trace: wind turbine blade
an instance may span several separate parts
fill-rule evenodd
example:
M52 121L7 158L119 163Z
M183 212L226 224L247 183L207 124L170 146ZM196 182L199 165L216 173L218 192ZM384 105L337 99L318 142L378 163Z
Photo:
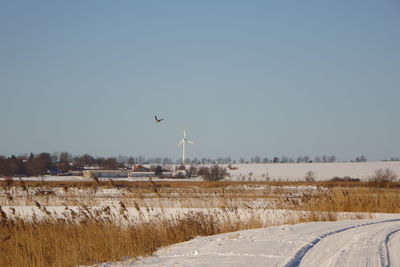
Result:
M186 137L186 133L184 129L184 134L183 135L185 139Z
M188 143L193 144L194 144L194 142L189 140Z
M184 140L183 138L178 144L179 147L181 144L183 144Z

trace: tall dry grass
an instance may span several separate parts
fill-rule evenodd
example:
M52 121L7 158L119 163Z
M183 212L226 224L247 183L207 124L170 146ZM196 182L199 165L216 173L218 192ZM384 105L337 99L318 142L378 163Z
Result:
M366 188L352 188L348 189L340 188L334 188L329 190L321 190L304 194L299 199L286 199L282 206L289 208L295 207L299 210L325 212L358 212L381 213L400 213L400 190L396 189Z
M77 213L69 209L63 218L53 216L46 208L38 203L38 208L46 215L42 220L35 216L29 221L7 216L5 212L0 208L0 266L75 266L83 264L87 265L109 261L116 261L131 257L144 256L153 253L157 248L188 240L198 236L211 235L245 229L250 229L265 226L258 216L252 216L245 221L233 220L222 220L219 216L195 212L190 213L173 218L154 218L154 220L147 220L143 219L132 225L124 225L116 222L108 208L104 207L101 211L83 207ZM129 215L125 206L121 203L120 214L123 221Z
M116 261L131 257L144 256L153 253L157 248L188 240L196 236L209 235L268 226L259 214L260 211L248 206L247 210L254 211L244 219L238 212L238 201L249 199L268 201L277 201L274 207L302 211L309 211L299 216L289 216L282 223L295 223L311 221L334 221L338 219L337 212L377 212L400 213L400 191L396 189L383 189L366 187L326 187L297 192L275 187L258 188L266 185L258 183L247 183L245 188L242 183L227 183L224 187L219 183L206 183L195 186L191 183L171 186L167 183L151 182L137 184L128 184L120 187L115 183L110 182L103 184L84 184L77 188L66 186L61 190L57 190L49 184L33 185L18 182L13 184L4 184L4 203L16 203L21 196L26 197L28 202L37 207L41 214L34 215L27 221L8 215L0 208L0 266L69 266L86 265L109 261ZM184 204L189 199L214 208L213 199L217 199L222 212L209 214L198 212L193 212L175 217L170 217L162 215L150 220L142 212L142 206L148 209L145 198L158 199L170 199ZM124 200L119 205L119 220L110 211L110 207L104 206L100 209L94 209L89 207L104 188L120 188L117 201ZM66 208L63 216L56 216L40 203L53 203L57 198L63 202L87 204L76 210ZM135 223L127 223L129 214L125 203L139 211ZM19 189L15 190L16 185Z
M0 266L76 266L82 264L91 264L109 261L117 261L125 257L135 257L141 255L147 255L153 252L156 248L170 244L184 241L199 235L209 235L218 233L224 230L213 226L210 220L199 215L193 215L181 220L173 221L162 221L155 223L140 224L124 228L112 223L93 220L83 221L79 223L72 223L59 220L47 220L40 222L30 222L18 221L1 224L0 229L1 247Z

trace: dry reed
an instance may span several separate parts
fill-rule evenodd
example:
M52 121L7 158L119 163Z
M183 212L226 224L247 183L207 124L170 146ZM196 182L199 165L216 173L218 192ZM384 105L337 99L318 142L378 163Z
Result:
M298 199L286 199L280 207L295 208L299 210L318 212L358 212L381 213L400 213L400 191L397 189L363 188L352 188L348 189L338 188L327 190L321 190L316 192L312 192L304 194Z
M247 210L254 211L244 220L238 213L238 202L243 201L248 205L247 199L263 200L275 203L276 207L301 211L309 211L300 216L288 217L284 223L295 223L311 221L338 220L337 212L375 212L400 213L400 191L396 189L379 189L366 186L360 187L346 186L327 188L328 187L297 192L275 186L259 188L263 183L220 183L216 182L198 183L179 183L180 185L158 182L148 182L124 184L109 181L105 183L85 183L75 187L65 183L57 184L58 191L49 184L33 184L25 183L3 184L4 202L15 203L21 196L16 194L23 194L32 205L36 205L41 214L35 214L27 221L8 215L0 208L0 266L73 266L123 260L127 257L148 256L160 247L187 240L196 236L209 235L268 226L260 215L259 210L247 206ZM149 211L146 198L163 200L167 198L182 204L186 201L200 202L214 208L213 199L217 198L222 212L209 214L193 212L171 218L162 214L156 218L148 220L142 210L143 206ZM116 220L108 205L96 210L81 204L92 205L93 197L110 187L118 187L121 194L116 198L120 221ZM52 203L57 200L72 203L81 203L78 210L66 209L63 217L54 215L43 204ZM136 223L130 224L123 223L129 220L128 206L134 207L138 213ZM16 191L15 186L22 189ZM44 218L39 220L40 215Z

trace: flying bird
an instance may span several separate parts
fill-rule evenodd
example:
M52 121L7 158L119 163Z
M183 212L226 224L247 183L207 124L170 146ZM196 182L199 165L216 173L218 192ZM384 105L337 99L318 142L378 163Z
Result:
M164 120L165 119L158 119L156 115L155 118L155 119L157 123L158 123Z

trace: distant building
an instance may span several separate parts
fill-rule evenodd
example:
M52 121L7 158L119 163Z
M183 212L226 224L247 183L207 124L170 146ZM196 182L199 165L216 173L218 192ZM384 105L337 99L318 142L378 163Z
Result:
M83 177L89 179L94 177L101 178L126 178L145 177L155 177L155 173L153 172L142 172L136 171L116 170L103 170L99 169L97 170L83 170Z
M90 170L83 170L83 177L86 178L93 178L94 176L98 178L124 178L129 176L129 173L125 171L117 170L105 170L97 169L94 169Z
M50 175L57 175L63 172L57 168L51 168L46 172Z
M99 170L102 169L98 166L84 166L83 169L86 170Z
M146 172L150 171L150 169L146 167L145 167L141 164L135 164L133 167L133 171L138 172Z

